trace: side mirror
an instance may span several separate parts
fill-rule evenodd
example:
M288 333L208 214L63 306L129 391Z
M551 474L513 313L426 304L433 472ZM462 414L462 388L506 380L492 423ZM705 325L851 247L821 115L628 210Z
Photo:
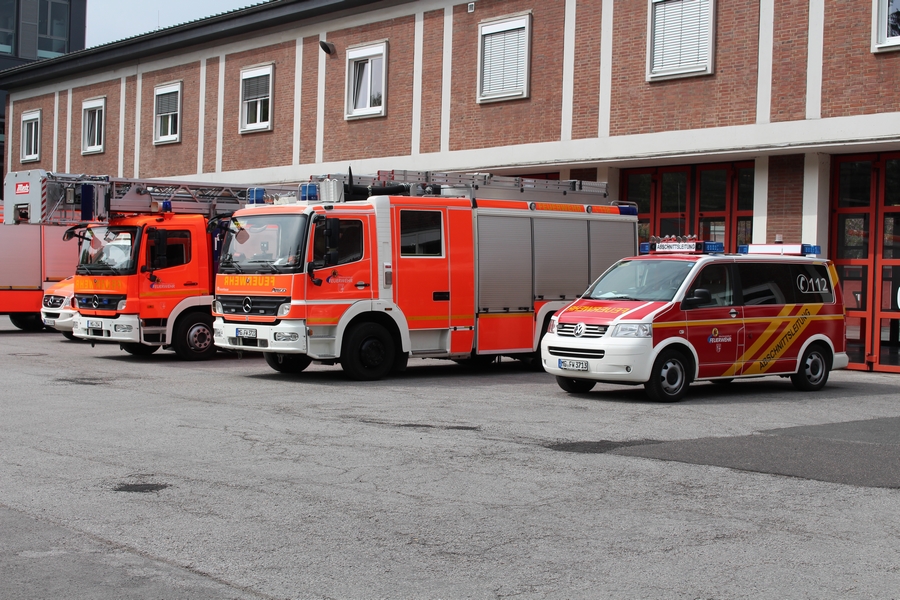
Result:
M321 278L315 277L315 261L311 261L307 263L307 272L310 279L313 284L317 286L321 286L323 282Z
M331 250L326 251L324 258L324 266L333 266L338 264L339 258L338 250L334 249L329 249Z
M712 302L711 293L706 289L701 288L694 290L694 296L685 298L682 303L683 308L691 308L702 305L709 304Z
M148 248L153 250L148 253L149 259L149 265L142 267L141 272L151 272L154 270L167 268L167 230L149 226L146 230Z
M324 230L325 242L326 251L327 250L337 249L339 244L340 234L340 219L334 218L326 218Z

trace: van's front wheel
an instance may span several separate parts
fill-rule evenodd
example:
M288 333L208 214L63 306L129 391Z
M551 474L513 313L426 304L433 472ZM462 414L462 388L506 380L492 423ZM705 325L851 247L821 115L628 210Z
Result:
M803 391L819 391L827 382L831 365L831 354L820 344L812 344L805 352L801 360L799 371L791 376L791 381L796 388Z
M301 354L285 354L270 352L266 352L264 355L266 362L271 368L281 373L293 374L302 372L310 365L312 361L307 355Z
M672 348L661 352L654 363L649 380L644 384L647 395L653 400L659 402L676 402L682 399L686 392L690 382L689 368L690 364L683 353Z
M560 388L569 393L586 393L592 390L597 382L592 380L580 379L567 377L557 376L556 380Z

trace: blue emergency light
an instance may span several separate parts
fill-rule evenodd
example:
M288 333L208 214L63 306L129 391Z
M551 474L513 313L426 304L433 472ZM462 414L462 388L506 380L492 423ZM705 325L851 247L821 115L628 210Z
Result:
M252 188L248 188L247 193L247 200L248 204L265 204L265 188L259 187L254 187Z
M677 241L668 241L664 238L654 242L642 242L639 246L639 252L642 254L657 253L679 253L702 254L724 253L724 243L720 242L700 241L693 240Z

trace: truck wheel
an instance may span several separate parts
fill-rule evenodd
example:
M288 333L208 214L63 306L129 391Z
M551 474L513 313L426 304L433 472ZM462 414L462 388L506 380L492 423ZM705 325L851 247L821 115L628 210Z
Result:
M61 333L65 339L72 341L77 341L78 339L74 334L73 332L69 331L62 331Z
M653 365L650 378L644 385L647 395L653 400L659 402L675 402L683 398L690 382L689 363L684 354L674 349L667 349L660 353Z
M211 315L199 312L194 312L183 316L177 324L174 331L172 345L178 357L185 361L206 360L214 356L217 351L213 341L213 319Z
M15 314L10 314L9 318L11 322L16 328L28 332L38 332L44 330L44 324L39 314L31 313L17 313Z
M149 356L156 352L159 348L159 346L151 346L138 343L126 343L120 345L121 349L134 356Z
M791 381L796 388L803 391L818 391L825 385L828 379L831 363L830 352L820 344L811 344L801 359L799 371L791 376Z
M556 380L560 388L569 393L586 393L592 390L597 382L589 380L557 376Z
M270 352L264 352L265 362L273 369L281 373L293 374L302 372L311 364L312 359L303 354L286 354Z
M353 379L363 381L368 381L381 379L389 373L395 362L395 346L394 341L387 329L376 323L361 323L351 328L345 337L341 353L341 364L344 371Z

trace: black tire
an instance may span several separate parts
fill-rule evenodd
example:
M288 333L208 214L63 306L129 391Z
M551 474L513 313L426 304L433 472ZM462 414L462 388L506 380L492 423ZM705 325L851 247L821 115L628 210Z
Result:
M722 386L730 384L733 382L733 378L726 378L722 379L716 379L710 380L711 383L715 385L720 385Z
M271 352L264 352L265 362L273 369L281 373L294 374L304 371L311 363L313 360L304 354L287 354Z
M8 315L11 322L15 327L23 331L30 332L38 332L44 330L45 326L39 313L16 313Z
M392 369L392 372L397 373L401 373L407 371L409 357L409 353L405 352L397 352Z
M213 357L217 350L214 344L213 331L213 319L211 315L199 312L193 312L183 316L175 326L173 335L172 346L179 358L190 361L207 360Z
M455 359L454 362L465 367L475 369L485 369L497 362L498 355L477 354L473 351L469 357L464 359Z
M653 400L659 402L676 402L682 399L686 393L692 377L689 361L682 352L674 349L667 349L662 351L655 361L651 371L650 379L644 384L647 395Z
M159 348L159 346L152 346L136 343L126 343L120 345L123 351L135 356L149 356L156 352Z
M76 337L73 332L69 331L62 331L61 333L65 339L72 341L77 341L79 338Z
M382 326L376 323L361 323L352 327L346 334L342 345L341 358L341 366L351 379L362 381L370 381L384 378L391 370L395 363L395 343L389 332Z
M827 382L832 363L832 358L830 350L821 344L816 343L809 346L805 352L800 362L799 371L791 376L791 381L796 388L802 391L819 391Z
M569 393L586 393L590 391L594 388L596 382L592 380L580 379L567 377L557 376L556 380L560 388Z

